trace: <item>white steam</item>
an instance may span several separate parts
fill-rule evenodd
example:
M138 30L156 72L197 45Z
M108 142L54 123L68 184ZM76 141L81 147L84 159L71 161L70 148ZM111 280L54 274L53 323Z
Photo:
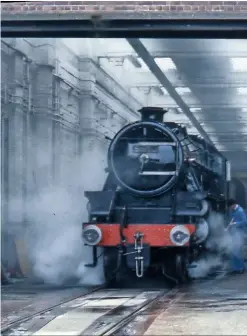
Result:
M189 272L191 277L195 279L197 278L201 278L205 277L209 274L215 269L221 267L221 260L219 257L211 256L204 256L204 257L199 259L198 261L193 264L195 264L195 268L190 269Z
M23 210L23 204L21 200L14 197L9 201L9 206L12 210L12 234L25 240L31 265L33 275L49 284L61 285L71 280L75 280L82 285L96 285L104 282L102 262L102 258L99 258L99 265L95 268L85 268L85 264L92 262L92 249L83 245L81 234L82 222L88 220L86 205L88 201L84 196L84 191L89 190L101 190L105 179L105 172L104 174L106 152L96 146L91 152L86 154L79 160L75 159L70 167L68 181L62 181L58 187L52 186L40 189L31 197L29 197L26 217L25 226L18 226L19 219ZM39 170L34 173L38 178ZM98 251L99 256L103 251ZM25 237L23 237L23 231L25 231ZM39 151L39 155L43 154Z
M216 213L212 213L209 218L208 222L210 230L210 235L206 242L206 247L208 251L207 255L203 255L200 259L193 263L192 268L189 269L190 276L194 278L200 278L204 277L208 275L215 270L221 270L223 273L227 268L227 262L225 257L229 256L234 246L239 246L240 241L238 241L238 237L234 237L234 241L231 237L228 231L225 231L224 223L225 221L223 215Z

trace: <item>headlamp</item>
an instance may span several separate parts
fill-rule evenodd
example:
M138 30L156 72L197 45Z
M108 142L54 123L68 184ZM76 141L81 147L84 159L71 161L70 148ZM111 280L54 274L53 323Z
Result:
M184 226L182 225L178 225L174 227L173 228L170 233L170 238L173 244L178 246L182 246L188 243L190 239L190 233L188 229Z
M82 239L83 239L85 244L92 246L94 246L98 244L101 241L102 237L102 232L97 226L93 225L87 225L83 230L82 235Z

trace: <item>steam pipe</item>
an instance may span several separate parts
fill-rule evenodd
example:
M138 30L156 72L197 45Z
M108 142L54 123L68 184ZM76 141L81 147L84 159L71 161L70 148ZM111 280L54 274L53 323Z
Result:
M182 210L177 210L176 213L177 216L204 216L207 212L209 209L209 205L207 201L206 200L202 200L202 209L200 210L188 210L190 209Z

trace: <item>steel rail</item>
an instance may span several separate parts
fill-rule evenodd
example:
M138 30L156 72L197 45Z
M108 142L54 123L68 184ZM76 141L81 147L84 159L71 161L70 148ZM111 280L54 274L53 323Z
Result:
M90 291L84 294L77 295L73 297L56 304L44 309L38 311L32 314L29 314L23 317L18 318L15 320L11 322L7 323L8 324L4 327L1 327L1 334L7 333L7 332L16 327L22 323L28 322L30 320L35 317L46 313L64 304L68 303L81 297L86 297L91 294L105 288L107 286L103 285L98 287L97 287Z
M143 311L144 311L161 299L161 298L165 296L166 297L170 296L172 297L168 300L169 302L168 304L172 302L177 296L177 295L180 290L181 289L177 286L167 292L163 290L158 293L156 297L152 299L149 300L133 311L125 317L120 321L116 322L115 324L110 326L102 331L102 333L98 332L97 331L97 336L109 336L114 334L118 332L125 326L129 323Z

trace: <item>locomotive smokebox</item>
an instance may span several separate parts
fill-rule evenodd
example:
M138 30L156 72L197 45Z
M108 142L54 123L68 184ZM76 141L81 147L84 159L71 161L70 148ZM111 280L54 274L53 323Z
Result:
M162 124L164 116L168 111L163 109L164 108L156 107L144 107L137 111L141 113L141 121L152 121L161 122Z

